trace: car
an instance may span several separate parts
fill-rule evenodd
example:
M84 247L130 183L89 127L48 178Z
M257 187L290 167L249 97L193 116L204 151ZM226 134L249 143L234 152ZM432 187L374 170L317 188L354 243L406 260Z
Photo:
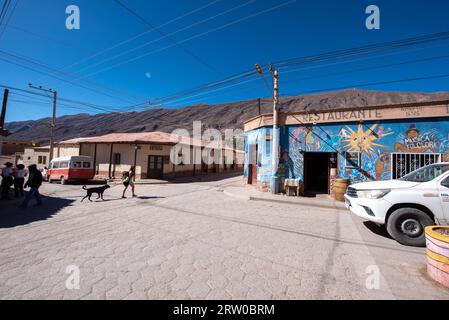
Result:
M345 195L346 207L354 214L366 220L385 226L390 236L403 245L420 247L425 246L425 227L432 225L447 225L449 221L449 163L439 163L426 166L412 172L399 179L394 180L358 183L349 186Z

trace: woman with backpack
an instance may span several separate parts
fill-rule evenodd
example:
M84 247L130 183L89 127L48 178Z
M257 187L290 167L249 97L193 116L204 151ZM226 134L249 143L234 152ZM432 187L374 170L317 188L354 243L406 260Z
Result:
M131 186L132 192L132 197L136 197L137 196L135 193L135 168L136 167L132 166L129 171L123 172L122 181L122 182L124 186L125 187L123 191L122 198L126 198L125 194L129 186Z

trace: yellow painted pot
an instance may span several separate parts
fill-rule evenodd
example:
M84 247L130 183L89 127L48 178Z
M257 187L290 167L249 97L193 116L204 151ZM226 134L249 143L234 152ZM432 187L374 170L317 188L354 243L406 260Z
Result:
M431 226L426 228L427 263L427 268L429 276L436 281L445 286L449 288L449 226L445 227L441 226Z

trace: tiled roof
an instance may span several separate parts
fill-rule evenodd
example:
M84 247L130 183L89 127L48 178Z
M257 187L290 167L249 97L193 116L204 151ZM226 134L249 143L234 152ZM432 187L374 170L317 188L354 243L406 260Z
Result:
M169 145L174 145L179 143L187 145L198 146L206 146L213 147L213 141L210 142L172 134L163 132L145 132L143 133L112 133L107 135L94 137L78 138L73 139L60 142L59 145L67 145L85 143L118 143L116 144L123 143L135 144L142 143L149 143Z

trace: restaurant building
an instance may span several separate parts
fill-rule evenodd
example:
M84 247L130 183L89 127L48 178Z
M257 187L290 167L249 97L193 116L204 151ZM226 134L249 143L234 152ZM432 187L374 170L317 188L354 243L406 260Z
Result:
M423 166L437 162L449 161L449 100L406 104L376 106L357 108L345 108L326 111L314 111L280 114L280 154L276 175L281 183L287 179L298 179L303 194L331 193L334 179L339 178L348 178L355 182L395 179ZM245 156L244 175L247 183L255 185L267 192L272 177L271 162L271 152L273 125L273 114L264 114L246 121L245 126Z
M217 146L212 143L181 136L176 136L162 132L147 132L143 133L115 133L102 136L72 139L58 143L54 150L54 157L80 156L89 156L93 158L95 172L98 177L113 178L120 178L123 172L129 170L131 166L136 167L136 179L161 179L184 176L206 175L210 173L220 173L243 170L243 152L222 145ZM190 156L188 161L181 161L176 164L172 162L171 152L176 145L180 145L180 149L176 151L179 157L189 148ZM203 161L202 152L215 159Z

